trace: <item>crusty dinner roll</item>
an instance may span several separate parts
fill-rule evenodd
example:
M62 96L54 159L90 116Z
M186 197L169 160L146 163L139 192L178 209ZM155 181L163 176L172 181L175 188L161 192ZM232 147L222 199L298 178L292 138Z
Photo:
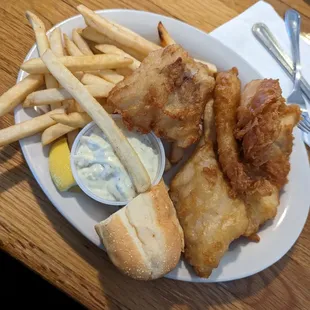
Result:
M179 261L181 252L184 247L183 231L176 216L176 212L166 189L163 180L158 185L154 186L149 192L141 194L135 198L126 206L112 215L107 219L96 225L95 228L103 243L112 262L125 274L133 278L141 280L147 280L159 278L173 269Z

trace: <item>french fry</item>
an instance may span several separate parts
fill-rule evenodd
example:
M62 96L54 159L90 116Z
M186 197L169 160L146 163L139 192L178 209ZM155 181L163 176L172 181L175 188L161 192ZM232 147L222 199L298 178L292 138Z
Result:
M25 100L23 106L28 107L44 105L49 104L52 102L60 102L68 99L72 99L72 95L64 88L60 88L56 89L52 89L44 90L33 92L29 90L28 93L30 93ZM106 98L114 86L114 85L108 82L104 85L89 85L85 86L91 95L96 98L102 98L102 97ZM13 96L18 93L16 91L12 91ZM19 97L17 100L17 103L20 102ZM4 95L0 99L0 107L1 105L1 99ZM20 84L18 84L13 87L15 87ZM43 77L42 82L43 84Z
M55 124L56 123L51 117L50 115L60 113L65 111L61 107L60 109L56 109L49 112L40 116L33 118L30 120L16 124L6 128L0 130L0 146L3 146L38 133Z
M56 124L56 123L53 119L53 126L49 126L47 129L46 128L42 134L41 138L41 142L43 146L47 145L53 142L60 137L61 137L76 129L77 128L67 126L62 124Z
M40 18L31 12L30 11L26 11L26 16L34 31L36 39L38 51L40 56L49 48L49 43L48 39L46 35L46 29L44 24ZM52 75L48 74L45 75L45 80L46 88L58 88L58 84L56 80ZM53 104L51 107L54 108ZM47 73L49 72L45 72L43 73Z
M37 46L39 54L40 55L41 55L49 48L49 44L48 39L46 35L46 29L44 24L40 18L31 12L30 11L26 11L26 17L28 20L32 28L33 28L36 39Z
M94 28L99 32L105 35L112 40L116 41L123 45L141 53L146 57L150 52L160 48L159 46L149 41L137 34L126 28L115 23L110 22L104 18L98 15L93 11L89 9L84 5L80 5L76 8L83 16L85 20L86 24Z
M65 45L69 55L72 56L80 56L84 55L76 44L72 41L70 39L67 35L64 34L64 39ZM84 75L84 72L78 72L82 76L77 76L75 73L74 75L81 81ZM69 140L73 140L72 139L75 133L73 132L72 132L68 134ZM77 109L73 111L78 111L82 112L83 111L78 104L76 104L77 108ZM82 40L84 40L83 37ZM77 35L79 35L78 33ZM77 30L76 31L77 33Z
M51 34L49 40L51 49L57 57L60 57L65 56L65 53L62 41L61 31L60 28L56 28ZM61 106L61 102L53 102L55 103L51 103L51 109L59 108ZM47 88L51 88L53 87L49 87ZM56 87L56 82L55 85Z
M184 156L184 152L185 150L177 145L178 144L174 142L171 146L170 159L171 164L175 164L179 162L183 157Z
M11 111L20 103L30 94L44 84L44 79L42 75L28 75L28 76L8 90L0 96L0 117Z
M59 57L65 56L65 52L64 47L62 41L62 34L60 28L55 28L51 34L50 35L49 40L51 49L56 56Z
M75 139L79 132L79 128L76 129L67 133L67 140L69 149L71 150L73 144ZM72 100L72 101L67 110L68 113L76 112L76 107L79 105L74 101L76 100ZM70 127L74 127L76 126L72 126ZM57 115L59 115L58 113Z
M123 80L124 78L125 77L121 75L114 71L110 69L104 69L106 70L101 70L98 72L99 76L103 78L105 80L114 84L116 84Z
M172 44L176 44L176 43L170 35L164 26L161 21L158 24L157 28L158 30L158 34L160 39L160 43L162 47L165 47Z
M132 59L117 55L113 54L103 54L105 55L81 56L69 56L59 57L59 62L65 66L69 70L74 72L79 71L92 71L104 69L112 69L126 67L134 61ZM35 58L25 62L21 65L21 69L29 73L38 74L42 74L49 73L48 68L40 58Z
M98 50L95 46L97 45L97 43L89 40L85 39L87 42L90 48L94 54L102 54L102 52Z
M164 172L166 172L172 168L172 165L167 157L165 159L165 165Z
M79 80L75 78L73 74L57 59L49 49L42 57L44 62L50 71L60 84L71 93L74 98L96 123L103 132L104 132L112 146L116 154L128 172L138 193L144 192L150 188L151 184L150 178L145 168L141 162L137 154L121 131L110 116L92 96Z
M64 39L65 46L67 51L70 56L83 56L83 54L73 41L71 41L69 37L65 34L63 35Z
M99 44L101 45L96 45L95 48L102 52L106 54L115 54L129 58L130 58L133 60L133 61L134 62L127 67L134 71L136 69L140 66L141 62L135 58L117 47L113 45L105 44Z
M68 114L62 113L52 115L52 118L58 123L77 128L81 128L85 126L85 124L87 124L92 121L91 117L85 112L79 113L81 112L73 112Z
M72 39L73 41L79 49L84 55L93 55L93 53L87 43L84 39L76 29L75 28L72 32Z
M109 86L113 88L114 84L111 83L107 81L102 78L92 74L87 73L86 72L81 80L81 82L85 85L98 85Z
M86 39L90 41L92 41L99 44L106 44L115 46L123 50L130 55L141 61L145 58L145 55L131 48L124 46L119 43L115 41L110 39L93 28L91 27L86 27L82 32L82 36Z
M72 111L81 112L85 112L83 108L78 104L79 103L74 100L74 104L73 107L74 105L74 110Z
M81 34L83 38L96 43L101 44L112 44L113 40L110 39L104 35L99 32L95 29L91 27L87 27L82 30Z

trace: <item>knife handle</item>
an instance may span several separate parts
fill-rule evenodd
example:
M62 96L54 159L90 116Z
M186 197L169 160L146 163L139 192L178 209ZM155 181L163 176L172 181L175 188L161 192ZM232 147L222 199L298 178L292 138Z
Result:
M257 23L252 26L252 31L254 35L257 39L267 50L282 67L291 79L294 82L294 76L293 63L290 57L287 55L269 29L264 23ZM301 76L301 88L303 92L307 97L310 101L310 86L305 79Z

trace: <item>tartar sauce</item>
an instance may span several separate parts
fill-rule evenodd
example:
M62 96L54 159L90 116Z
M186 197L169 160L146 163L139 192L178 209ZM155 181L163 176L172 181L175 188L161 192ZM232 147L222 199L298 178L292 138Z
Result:
M74 161L78 175L81 180L88 189L96 195L107 200L116 201L125 201L133 199L137 194L133 184L127 172L115 153L110 143L102 131L95 125L89 136L82 136L80 140L80 144L74 157ZM157 149L155 148L147 135L142 135L134 131L131 132L127 130L120 120L116 122L136 152L150 177L151 181L155 180L159 164L159 154Z

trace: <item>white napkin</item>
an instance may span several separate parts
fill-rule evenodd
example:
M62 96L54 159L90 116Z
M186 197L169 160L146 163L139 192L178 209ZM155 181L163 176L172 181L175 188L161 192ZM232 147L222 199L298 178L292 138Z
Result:
M257 40L252 33L251 27L258 22L262 22L266 24L277 39L284 50L291 56L290 43L285 27L284 21L277 13L270 4L260 1L235 18L213 31L211 35L236 52L246 60L265 78L270 78L279 79L281 87L283 91L283 96L287 97L293 89L293 83L283 69L269 53ZM310 46L304 40L300 40L301 60L303 75L308 82L310 81Z

